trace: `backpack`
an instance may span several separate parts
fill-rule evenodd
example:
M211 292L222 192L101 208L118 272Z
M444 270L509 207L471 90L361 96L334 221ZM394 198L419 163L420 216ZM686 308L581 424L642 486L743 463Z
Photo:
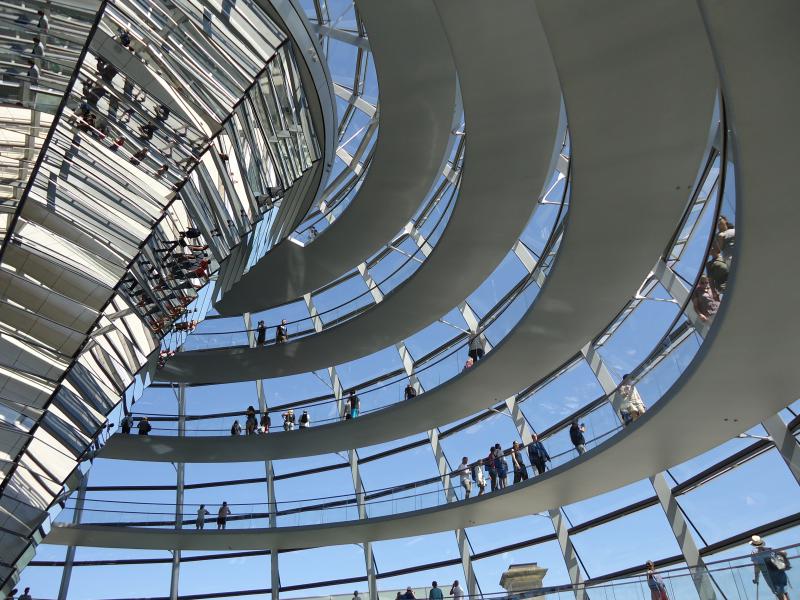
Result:
M784 552L780 551L772 551L766 562L773 568L778 571L787 571L791 569L791 565L789 560L787 556Z

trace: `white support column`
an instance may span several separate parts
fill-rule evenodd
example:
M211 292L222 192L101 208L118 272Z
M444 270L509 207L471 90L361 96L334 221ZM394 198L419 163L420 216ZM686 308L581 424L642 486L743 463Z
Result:
M800 445L783 422L779 415L774 415L761 423L774 443L795 479L800 483ZM687 300L691 292L682 280L664 263L660 262L654 272L665 288L680 302ZM692 325L699 334L704 338L708 330L708 323L700 321L691 304L687 308L687 315Z
M585 600L587 596L584 586L584 580L580 568L580 562L576 551L569 537L568 530L563 514L559 508L548 510L554 528L575 594L576 600ZM506 399L505 402L511 417L525 446L531 443L533 439L533 432L518 404L515 395ZM530 475L535 476L533 471Z
M688 567L693 570L695 586L701 600L712 600L716 598L714 587L685 517L676 500L669 485L664 473L659 473L650 478L661 506L665 514ZM598 352L590 344L583 348L582 352L613 407L617 416L621 419L619 411L621 400L617 392L617 388L610 371L603 362Z
M465 529L455 529L455 535L465 576L466 590L468 596L473 598L481 594L480 590L471 561L471 547ZM451 469L447 461L440 443L438 429L428 431L430 445L434 456L445 493L448 502L453 502L458 500L450 478ZM403 342L398 342L396 347L407 375L411 383L419 393L423 391L421 384L414 374L414 361Z
M358 270L371 294L375 303L379 303L384 299L384 295L371 275L368 271L366 263L362 263L358 266Z
M408 234L418 247L426 258L430 255L433 250L432 246L427 241L418 229L411 224L408 224L406 228Z
M265 474L267 482L268 513L269 527L273 528L277 526L277 504L275 495L274 472L272 461L268 459L265 463ZM270 552L270 583L272 600L279 600L280 579L279 568L279 556L277 551L273 549ZM255 380L260 415L266 413L268 409L262 379ZM248 345L252 348L256 348L256 337L252 325L252 315L244 312L243 319L245 328L248 332Z
M478 316L476 314L466 301L461 303L458 307L471 333L475 333L478 329L480 324Z
M583 578L580 569L579 558L569 536L568 529L565 518L560 508L549 509L549 514L567 567L576 600L585 600L587 596Z
M696 313L692 304L689 300L692 292L680 277L667 265L663 261L659 261L654 268L653 274L673 298L681 305L686 301L687 304L685 313L689 321L701 337L705 337L708 332L709 322L701 321Z
M175 463L176 473L176 494L175 517L175 529L182 529L182 524L184 497L185 471L185 467L184 463ZM170 587L170 600L178 600L181 554L180 550L172 550L173 554ZM180 384L178 388L177 400L178 410L178 436L182 438L185 434L185 384Z
M537 266L538 262L533 253L529 250L525 244L518 240L515 244L512 249L526 269L529 274L533 272ZM543 282L536 282L540 285Z
M347 456L353 482L359 516L359 521L367 518L366 506L364 501L365 491L360 474L357 450L349 449ZM378 600L377 581L377 570L373 552L370 542L363 542L362 546L364 554L369 596L370 600ZM335 367L328 367L328 372L331 386L336 400L338 417L343 417L345 407L344 390ZM322 331L323 324L313 303L312 294L305 294L304 298L316 332ZM365 264L363 270L359 266L359 272L364 276L366 272ZM372 293L378 303L382 298L377 298L374 292ZM375 287L375 291L380 295L380 291Z
M611 373L594 347L592 343L589 343L580 350L602 388L617 415L621 419L619 411L621 403L621 398L617 390L617 386Z
M356 451L352 449L348 451L348 461L350 465L354 489L356 493L357 506L360 520L368 518L365 502L365 490L360 476L360 472L358 464L358 455ZM377 571L370 541L362 544L364 552L368 586L368 591L370 600L378 600L377 581L376 577Z
M663 473L659 473L650 478L652 484L674 534L688 567L692 570L695 587L701 600L714 600L716 596L715 589L692 535L691 531L685 517L672 492L671 487Z
M439 438L439 429L433 429L428 432L429 440L442 482L447 502L457 502L458 498L450 476L451 468L444 454ZM455 534L463 568L465 575L467 596L473 598L480 593L471 560L471 548L465 529L456 529Z
M68 546L58 594L58 600L67 600L76 551L76 546ZM77 492L76 501L72 522L74 524L80 524L85 503L86 489L88 484L89 474L88 469L81 477Z
M777 414L762 422L763 426L774 443L798 484L800 484L800 446L792 433L785 424L779 415Z
M277 526L277 503L275 497L274 472L272 461L266 461L265 465L266 469L268 492L268 496L270 505L269 516L269 525L272 529ZM272 600L279 600L280 581L279 560L279 555L276 549L270 549L271 581L270 583Z

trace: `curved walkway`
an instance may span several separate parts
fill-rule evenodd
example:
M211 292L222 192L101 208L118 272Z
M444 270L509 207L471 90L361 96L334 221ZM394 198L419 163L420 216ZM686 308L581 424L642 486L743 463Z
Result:
M340 544L423 534L521 516L604 493L691 458L727 440L795 400L800 383L800 373L796 368L796 341L800 335L800 321L775 308L774 299L780 297L788 308L800 300L800 281L777 278L768 267L778 255L790 259L797 255L792 220L784 218L794 209L790 177L773 176L788 173L799 157L793 141L800 132L800 116L795 109L800 98L800 77L792 65L800 46L787 15L776 14L777 23L753 14L753 6L741 1L732 9L718 12L705 6L705 14L717 55L725 66L722 80L737 158L737 253L724 301L700 353L664 398L621 434L563 466L502 491L446 506L390 517L333 525L252 530L210 531L200 534L91 526L56 526L46 542L84 545L205 550L302 547L310 545ZM786 93L766 99L760 91L778 86ZM741 44L746 38L764 43Z
M644 5L632 11L620 0L614 3L627 16L623 19L613 10L575 11L575 2L539 6L560 76L572 130L572 194L565 238L555 264L535 304L513 331L474 368L415 398L350 420L317 427L307 432L272 433L267 436L173 437L113 436L99 455L106 458L191 462L227 462L298 457L367 446L405 437L466 417L548 375L588 342L632 296L671 236L683 210L706 147L716 87L715 70L696 5L684 0L666 10ZM444 23L458 22L463 12L444 3L440 7ZM629 48L645 36L650 43L635 54ZM480 2L473 0L469 9L479 11Z
M800 335L800 320L786 317L800 299L800 281L777 277L769 267L778 256L790 261L797 256L793 220L785 218L794 208L791 169L800 157L794 141L800 133L800 75L793 64L800 50L800 40L795 34L791 1L777 3L767 12L763 6L740 0L720 6L701 3L717 57L724 66L721 76L736 154L737 202L737 252L724 303L698 356L663 398L623 434L559 468L501 492L439 508L339 525L240 531L192 533L101 527L54 527L47 543L201 550L304 547L404 537L506 519L581 500L614 489L691 458L727 440L794 401L800 384L800 373L796 367L796 341ZM781 89L783 93L765 96L764 89ZM777 297L786 311L775 305Z
M430 256L409 279L361 315L331 329L290 342L258 348L235 347L177 353L157 375L158 379L178 382L217 383L287 375L322 369L369 355L419 331L463 301L492 273L518 238L553 171L564 133L564 123L559 124L561 93L557 74L533 3L504 5L501 11L490 2L473 11L460 13L443 22L457 66L468 133L460 192L443 234ZM509 73L496 65L510 64L520 56L530 57L526 70L515 77L513 94L508 93ZM484 24L500 17L506 26L487 28ZM500 195L497 182L505 182Z
M215 307L221 315L234 315L261 310L293 300L326 284L351 269L377 250L406 225L434 184L443 167L451 137L456 101L457 80L455 66L436 12L430 0L409 0L405 2L355 2L368 32L380 89L379 128L373 159L358 193L334 225L305 247L286 239L272 249L215 302ZM414 42L409 44L408 31L414 31Z

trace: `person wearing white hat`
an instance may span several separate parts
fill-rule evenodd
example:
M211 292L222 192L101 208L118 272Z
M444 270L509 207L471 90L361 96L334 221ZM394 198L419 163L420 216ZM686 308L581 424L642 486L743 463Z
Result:
M753 583L758 585L759 575L763 575L765 581L777 600L790 600L786 588L788 582L786 572L790 567L785 551L771 549L759 535L753 535L749 543L754 548L751 557L754 567L754 576Z

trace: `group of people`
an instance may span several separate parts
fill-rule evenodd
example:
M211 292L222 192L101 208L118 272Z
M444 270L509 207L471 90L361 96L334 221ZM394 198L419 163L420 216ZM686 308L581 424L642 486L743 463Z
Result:
M270 433L271 419L268 412L264 412L260 418L260 428L256 416L256 412L253 406L249 406L246 412L245 431L247 435L260 434ZM303 410L299 418L295 414L294 409L288 409L280 414L284 431L292 431L297 428L301 430L311 428L311 418L308 410ZM360 410L360 399L353 388L344 403L342 411L342 418L346 420L358 418ZM243 432L239 421L235 420L231 428L231 435L239 435Z
M138 278L132 271L121 281L136 307L145 318L152 331L164 335L173 322L176 331L192 331L198 323L194 320L174 322L186 312L188 306L196 296L196 292L207 282L210 274L210 260L207 253L208 245L200 242L202 232L193 226L175 235L177 239L171 240L157 234L147 243L155 261L141 255L137 261ZM173 353L167 350L161 352L159 363L161 367Z
M458 580L455 580L449 589L448 597L452 597L454 600L458 600L464 597L465 593ZM441 600L445 597L442 588L439 587L437 581L433 581L428 594L428 600ZM417 598L412 589L409 585L404 592L398 591L395 600L416 600ZM352 600L363 600L358 591L355 591Z
M277 344L288 342L287 320L283 319L280 325L276 326L275 330L274 342ZM264 321L260 320L258 323L256 330L256 344L259 348L265 346L267 342L267 328Z
M37 26L36 24L37 35L32 36L32 45L27 63L28 67L26 73L29 81L33 85L38 83L44 63L46 37L49 30L49 18L43 9L37 10Z
M120 429L122 434L130 434L134 426L134 416L127 412L123 417L120 423ZM138 435L148 435L152 429L152 427L147 416L145 416L140 418L136 426L138 430Z
M788 579L786 572L792 568L786 552L782 550L775 550L766 545L765 541L758 535L753 535L749 543L753 548L751 559L754 566L754 575L753 582L757 587L761 577L777 600L789 600L789 596L787 591ZM653 561L649 560L645 563L645 571L646 583L651 596L651 600L670 600L667 585L662 577L658 572ZM438 585L437 581L433 581L428 593L428 600L443 600L445 596L443 590ZM462 598L465 594L457 579L450 588L448 596L456 600ZM395 600L417 600L413 590L409 585L404 592L397 592ZM355 591L351 600L363 600L358 591Z
M165 103L148 95L144 89L137 89L132 79L126 76L121 85L116 83L121 75L114 63L97 55L95 74L81 80L75 91L80 90L79 105L67 119L78 131L104 144L110 152L119 155L124 148L129 154L128 162L174 189L178 188L207 146L208 140L205 135L177 119ZM207 244L202 243L200 230L190 225L173 241L157 231L123 282L134 306L154 333L165 335L195 297L195 292L208 281L211 265ZM120 45L131 51L132 35L122 28L115 38ZM183 329L189 330L197 324L187 320ZM161 356L159 363L163 364L169 356ZM76 133L75 144L81 143Z
M527 450L529 461L538 474L543 474L547 468L547 463L551 462L551 458L547 450L534 432L531 442L526 446L514 440L510 451L504 451L499 443L490 447L487 456L473 463L465 456L452 475L458 476L460 484L464 491L465 498L469 498L472 494L473 482L478 487L478 497L486 492L487 475L491 492L508 486L509 465L508 458L511 462L511 470L514 484L529 479L528 470L523 458L523 450Z
M786 550L771 548L760 535L752 535L748 543L752 547L751 560L754 570L752 582L756 587L756 597L758 597L758 587L762 578L776 600L789 600L787 571L792 568ZM662 577L657 572L653 561L648 560L645 565L647 586L651 594L651 600L670 600L667 586Z
M271 426L271 418L268 412L261 413L260 418L255 408L251 405L245 410L245 425L244 430L238 419L234 420L229 433L234 436L242 435L243 431L246 435L269 434ZM281 413L282 422L284 431L292 431L296 428L301 430L311 428L311 418L307 410L303 410L299 418L295 414L293 408ZM350 390L350 394L344 404L343 411L343 418L347 420L359 417L360 400L354 390ZM120 424L122 434L130 434L134 426L134 417L130 414L126 414ZM139 419L137 426L139 435L148 435L152 429L148 416L144 416Z
M115 65L98 55L96 65L96 77L82 81L82 91L78 108L68 121L76 125L78 130L91 136L101 142L109 140L107 148L115 154L127 147L130 154L129 161L133 166L139 166L149 157L153 165L148 172L157 180L164 179L170 171L170 162L177 174L169 183L176 190L179 182L185 177L204 149L206 140L191 141L188 137L188 127L163 127L170 119L171 109L164 104L154 100L148 105L148 95L143 89L136 93L133 81L126 77L121 92L113 85L119 71ZM125 30L116 37L123 47L127 38L130 46L130 35ZM173 157L174 149L180 146L185 158ZM101 110L100 101L107 98L107 110ZM120 107L123 99L130 104L127 108ZM138 125L135 130L131 122L134 117ZM157 141L153 139L158 132L162 132Z
M227 519L232 513L226 501L223 501L217 512L216 524L218 530L222 530L226 529ZM206 508L204 504L201 504L198 509L195 525L197 530L203 530L205 526L205 519L210 513Z
M705 274L700 277L691 297L694 310L701 322L709 322L718 311L721 298L726 288L735 245L735 225L722 215L718 218L716 234L711 246L710 255L705 267Z
M268 412L261 413L260 420L257 419L257 414L255 409L252 405L247 408L245 415L245 430L246 435L266 434L270 432L271 422L271 418ZM298 420L293 409L289 409L281 414L284 431L292 431L297 427L302 430L311 427L311 419L307 410L304 410ZM233 424L230 431L231 435L242 435L242 430L241 426L237 418Z

